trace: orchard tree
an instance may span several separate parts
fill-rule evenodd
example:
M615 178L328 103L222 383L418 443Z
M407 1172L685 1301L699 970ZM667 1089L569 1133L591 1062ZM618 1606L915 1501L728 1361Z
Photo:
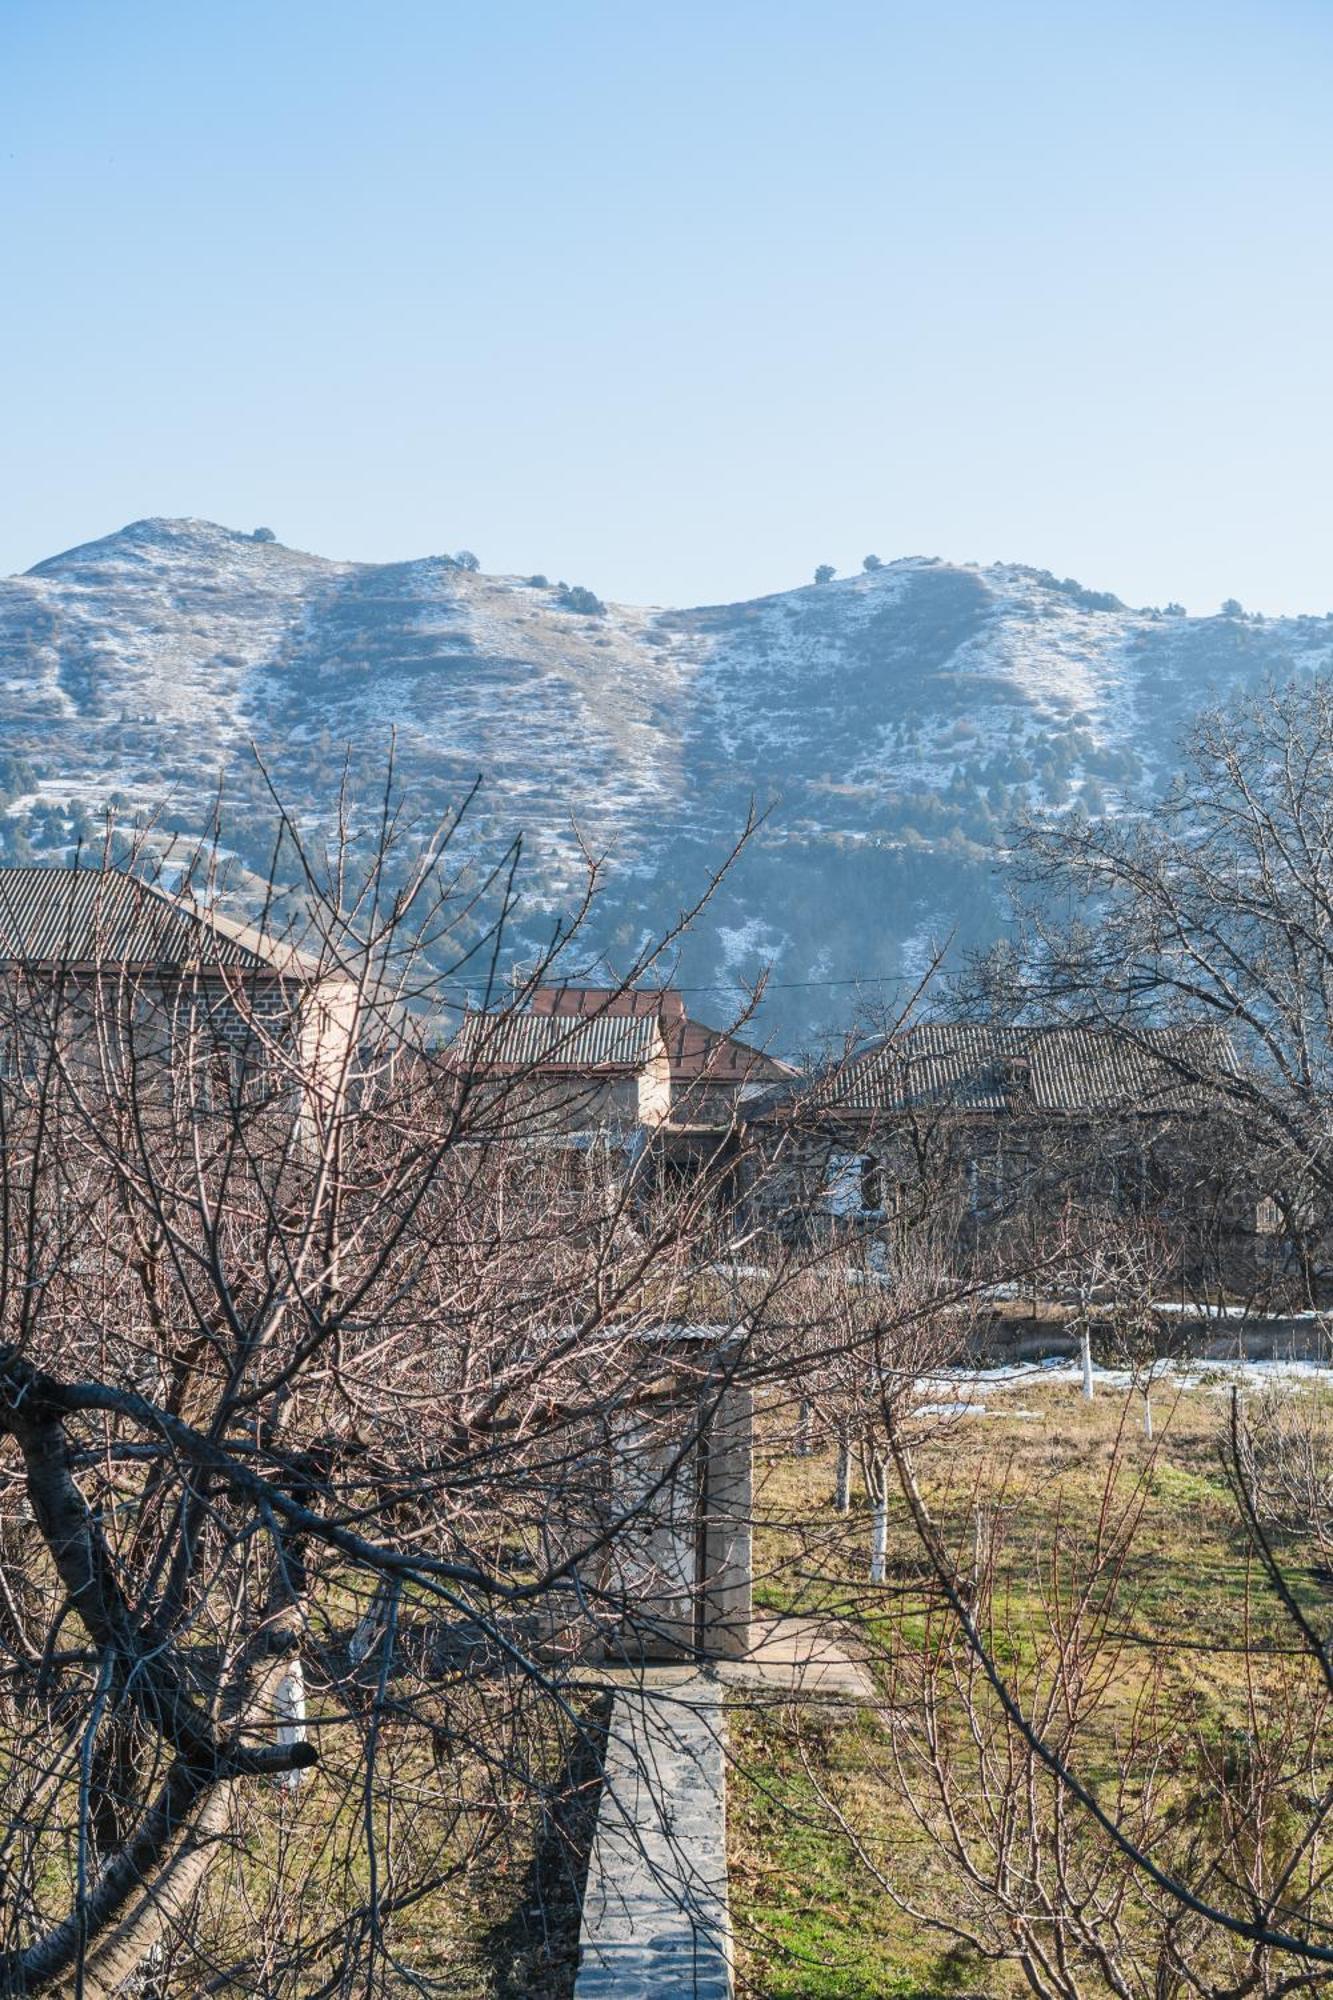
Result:
M1202 716L1185 740L1183 774L1149 817L1089 819L1073 815L1033 822L1019 836L1020 895L1027 949L1008 963L1004 1001L1108 1028L1131 1049L1147 1050L1146 1031L1168 1022L1199 1032L1181 1036L1170 1060L1183 1083L1226 1114L1243 1137L1237 1151L1253 1189L1279 1203L1285 1235L1297 1249L1308 1304L1318 1302L1320 1241L1333 1205L1333 682L1302 678Z
M497 1017L525 1002L545 963L499 1004L496 973L516 892L517 850L480 880L460 857L457 821L421 833L387 807L373 856L315 855L283 818L284 870L261 925L278 955L300 948L301 990L328 997L340 1033L309 1037L272 987L231 966L223 1034L206 985L124 962L108 925L68 976L10 965L3 991L0 1162L0 1993L109 1999L147 1978L157 1999L419 1990L418 1939L449 1924L482 1876L522 1878L546 1808L558 1817L595 1770L602 1709L586 1683L588 1647L621 1646L639 1614L608 1560L686 1453L643 1341L691 1312L692 1286L729 1220L706 1178L650 1203L599 1153L555 1144L539 1075L439 1052L437 1022L465 981ZM604 1472L615 1436L663 1440L661 1480L609 1497ZM763 1303L729 1332L732 1372L750 1367ZM273 914L295 876L300 922L283 935ZM779 1374L781 1329L762 1341L768 1380Z
M884 1658L887 1698L920 1729L890 1732L877 1768L908 1810L951 1895L947 1910L915 1901L848 1799L825 1800L885 1889L907 1912L988 1958L1013 1961L1038 2000L1076 2000L1110 1991L1131 2000L1190 1994L1212 2000L1326 1991L1333 1972L1328 1891L1333 1632L1307 1579L1327 1574L1333 1441L1321 1399L1297 1409L1269 1395L1248 1411L1234 1392L1216 1441L1247 1577L1230 1650L1238 1697L1232 1710L1189 1664L1225 1642L1211 1627L1147 1625L1140 1579L1161 1558L1152 1509L1165 1430L1151 1402L1162 1277L1174 1249L1169 1208L1152 1227L1080 1213L1062 1254L1078 1332L1118 1341L1129 1377L1091 1518L1060 1515L1053 1540L1036 1552L1044 1582L1031 1593L1033 1553L1014 1529L1023 1504L1004 1465L970 1472L971 1492L999 1491L1003 1503L962 1533L958 1495L934 1480L899 1410L886 1405L891 1463L928 1579L921 1641ZM1127 1061L1162 1050L1147 1035L1167 1022L1184 1028L1167 1057L1190 1103L1206 1107L1243 1188L1266 1185L1281 1206L1311 1304L1325 1297L1318 1257L1333 1197L1333 697L1325 680L1296 680L1203 716L1187 738L1183 776L1149 818L1095 823L1071 816L1030 825L1023 833L1024 945L989 967L995 1003L1088 1024L1121 1040Z

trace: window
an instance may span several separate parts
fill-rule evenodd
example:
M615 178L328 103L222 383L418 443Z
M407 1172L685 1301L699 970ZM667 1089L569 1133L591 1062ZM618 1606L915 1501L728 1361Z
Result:
M1160 1202L1166 1191L1166 1181L1161 1165L1150 1155L1138 1149L1120 1154L1111 1162L1111 1193L1114 1206L1119 1213L1129 1215L1146 1213Z
M35 1081L38 1075L37 1053L31 1043L20 1040L16 1035L10 1034L0 1037L0 1083L17 1084Z
M859 1205L859 1156L848 1152L834 1151L828 1156L822 1192L824 1205L831 1214L838 1216L854 1213Z
M1006 1205L1006 1177L1004 1156L998 1151L967 1157L964 1170L967 1209L971 1215L978 1218L992 1216Z

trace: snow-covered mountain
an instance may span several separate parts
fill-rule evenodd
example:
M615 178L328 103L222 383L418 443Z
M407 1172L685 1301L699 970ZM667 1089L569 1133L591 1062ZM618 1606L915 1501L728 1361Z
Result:
M348 745L352 796L368 839L392 730L400 779L413 807L433 813L484 777L472 838L481 845L525 831L527 897L513 946L529 950L577 895L584 850L607 857L606 889L569 970L618 965L697 893L733 843L752 799L768 817L667 970L699 989L696 1011L721 1017L762 967L773 967L763 1023L784 1047L893 995L945 933L976 944L999 923L995 859L1006 825L1025 802L1117 811L1147 798L1169 768L1174 735L1197 707L1235 682L1333 665L1333 618L1259 619L1140 610L1032 568L959 566L922 557L750 602L680 611L610 605L543 579L486 575L444 555L384 566L333 562L200 521L145 520L0 583L0 828L5 854L62 854L100 809L159 810L164 829L198 830L223 774L227 839L247 867L264 865L267 814L249 745L258 745L285 799L310 826L331 815Z

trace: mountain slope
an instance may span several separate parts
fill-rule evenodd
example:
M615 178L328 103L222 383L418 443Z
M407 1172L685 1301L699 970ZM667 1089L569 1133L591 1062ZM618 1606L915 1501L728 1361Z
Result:
M993 857L1015 812L1027 802L1118 811L1147 799L1170 767L1172 737L1194 709L1230 685L1333 663L1333 620L1194 619L1137 610L1032 569L960 567L925 558L747 603L674 611L612 605L590 616L542 581L484 575L443 556L390 565L336 563L198 521L148 520L0 582L0 784L9 787L5 852L63 853L87 816L117 798L123 810L160 808L164 828L199 829L221 772L230 845L250 868L265 864L263 794L248 746L257 745L284 796L313 825L330 814L347 745L357 824L369 839L391 731L406 795L422 812L442 809L481 773L487 781L470 837L481 847L525 830L528 894L514 949L533 949L578 891L584 848L609 857L606 892L570 971L603 954L614 968L697 891L736 837L752 798L768 817L684 948L677 976L703 987L697 1011L722 1015L766 962L775 969L764 1025L789 1047L919 970L934 935L980 941L998 922Z

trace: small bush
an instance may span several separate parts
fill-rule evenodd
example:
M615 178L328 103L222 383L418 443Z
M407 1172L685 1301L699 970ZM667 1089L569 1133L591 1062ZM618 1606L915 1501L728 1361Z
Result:
M16 797L33 790L37 782L35 773L29 761L21 754L5 752L0 754L0 795L7 797Z
M604 614L606 606L591 590L579 585L561 585L557 600L562 608L587 616L596 616Z

